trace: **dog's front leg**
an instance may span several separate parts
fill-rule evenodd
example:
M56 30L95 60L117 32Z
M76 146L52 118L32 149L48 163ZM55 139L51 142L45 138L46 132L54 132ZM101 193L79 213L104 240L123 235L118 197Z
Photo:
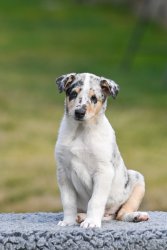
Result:
M92 197L91 198L89 201L88 206L86 218L81 224L81 227L87 228L88 227L101 227L101 223L105 208L108 197L110 192L111 184L113 177L113 171L107 167L105 165L105 171L102 170L97 173L96 174L93 179L94 184Z
M69 226L75 224L76 224L77 206L77 200L76 193L72 184L69 180L65 175L65 173L64 172L62 177L62 175L62 171L61 170L61 174L58 175L58 177L59 175L58 181L61 195L62 204L63 206L64 216L63 221L61 221L57 224L60 226Z

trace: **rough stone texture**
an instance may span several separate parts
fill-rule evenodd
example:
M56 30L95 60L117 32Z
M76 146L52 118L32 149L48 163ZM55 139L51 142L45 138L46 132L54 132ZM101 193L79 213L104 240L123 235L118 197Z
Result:
M124 249L135 250L144 249L155 250L153 249L162 250L167 249L167 213L163 212L149 212L150 220L146 222L134 223L112 221L103 223L102 228L100 229L81 229L78 225L70 227L63 227L57 226L57 222L62 219L63 213L43 213L9 214L0 214L0 250L7 249L11 250L16 249L57 249L71 249L73 250L78 249L82 250L105 249Z

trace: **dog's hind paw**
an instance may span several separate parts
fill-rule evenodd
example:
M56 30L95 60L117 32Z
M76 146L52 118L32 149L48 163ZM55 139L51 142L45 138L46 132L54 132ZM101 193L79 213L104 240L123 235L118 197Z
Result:
M123 221L132 222L140 222L149 220L149 216L148 213L144 212L133 212L129 213L126 213L123 217Z
M150 218L149 217L148 213L144 212L138 212L138 214L134 217L133 221L136 222L146 221Z
M76 222L80 224L86 219L86 213L78 213L77 215Z

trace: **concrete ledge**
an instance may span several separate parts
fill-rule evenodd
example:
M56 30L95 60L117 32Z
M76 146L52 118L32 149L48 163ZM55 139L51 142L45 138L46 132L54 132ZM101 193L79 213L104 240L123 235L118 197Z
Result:
M62 219L63 213L37 213L15 214L0 214L0 250L7 249L11 250L16 249L35 249L71 249L73 250L78 249L82 250L105 249L109 250L116 249L126 249L135 250L144 249L155 250L167 249L167 213L163 212L149 212L150 220L146 222L134 223L112 221L103 223L102 228L100 229L82 229L78 226L68 227L63 228L56 225L58 221Z

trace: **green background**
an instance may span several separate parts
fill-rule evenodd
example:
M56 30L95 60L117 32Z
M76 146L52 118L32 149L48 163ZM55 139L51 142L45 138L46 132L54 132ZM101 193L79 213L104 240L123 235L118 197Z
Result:
M143 210L167 210L166 194L167 190L167 59L167 33L165 28L152 22L143 22L133 15L130 10L120 6L104 5L79 4L74 1L31 0L27 1L15 0L1 0L0 5L0 212L45 211L57 211L61 209L60 199L56 181L56 171L54 157L54 147L63 111L64 95L58 93L55 83L55 78L65 73L76 72L89 72L112 79L120 85L121 90L116 100L110 99L108 103L107 116L116 132L118 144L126 165L130 169L136 169L144 174L146 183L146 194L142 206Z

